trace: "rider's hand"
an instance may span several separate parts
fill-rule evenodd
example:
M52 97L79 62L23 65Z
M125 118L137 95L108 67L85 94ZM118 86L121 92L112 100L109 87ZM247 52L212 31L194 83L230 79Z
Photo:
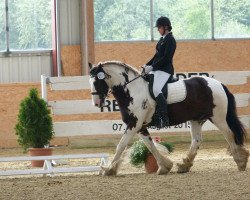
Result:
M145 69L146 65L145 64L141 66L140 65L140 69L141 75L145 75Z

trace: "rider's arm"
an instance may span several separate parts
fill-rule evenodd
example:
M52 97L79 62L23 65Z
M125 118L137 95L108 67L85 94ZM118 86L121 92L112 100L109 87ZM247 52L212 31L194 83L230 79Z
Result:
M156 54L155 54L152 59L148 62L147 61L146 65L152 65L154 60L156 56Z
M176 47L176 43L174 39L175 38L171 38L167 43L165 48L164 55L158 60L156 60L158 61L152 64L152 65L154 69L155 70L161 67L166 66L167 66L172 63L172 61L175 51Z

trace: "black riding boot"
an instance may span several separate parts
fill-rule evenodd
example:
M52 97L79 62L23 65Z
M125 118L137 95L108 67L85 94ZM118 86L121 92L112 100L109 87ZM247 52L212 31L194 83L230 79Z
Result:
M156 102L158 107L160 118L160 125L159 123L158 128L163 128L169 125L169 121L167 109L167 103L165 98L163 94L161 92L156 98Z

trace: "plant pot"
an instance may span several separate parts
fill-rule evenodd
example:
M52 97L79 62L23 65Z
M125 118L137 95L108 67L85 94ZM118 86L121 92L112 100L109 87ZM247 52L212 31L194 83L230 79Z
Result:
M158 168L157 162L154 156L152 155L154 154L149 153L146 159L145 164L145 169L147 173L153 173L157 172Z
M30 156L48 156L52 155L53 148L29 148L28 151ZM31 167L43 167L44 163L44 160L32 160L31 163Z

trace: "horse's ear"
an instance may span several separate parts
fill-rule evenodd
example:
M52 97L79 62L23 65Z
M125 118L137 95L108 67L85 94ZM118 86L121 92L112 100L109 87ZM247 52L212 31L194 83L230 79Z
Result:
M90 63L88 63L90 70L93 68L93 65Z

